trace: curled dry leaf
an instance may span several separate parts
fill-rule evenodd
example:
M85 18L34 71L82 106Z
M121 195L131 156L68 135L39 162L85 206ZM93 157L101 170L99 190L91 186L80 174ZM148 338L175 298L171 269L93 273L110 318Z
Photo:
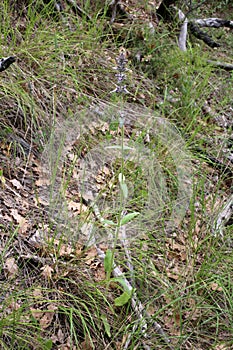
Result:
M221 286L220 287L218 283L214 282L210 284L211 289L214 291L223 291L223 288Z
M18 189L22 189L23 187L21 183L16 179L11 179L13 180L9 180L13 185L15 187Z
M26 219L22 216L19 214L17 209L10 209L10 211L13 217L19 226L19 231L17 231L21 234L25 234L27 231L28 227L28 223Z
M41 268L42 272L41 275L43 276L48 280L50 280L52 277L52 272L54 271L53 268L48 265L46 265Z
M64 256L69 257L74 251L72 247L68 245L62 244L59 251L59 256Z
M93 261L94 261L98 254L97 251L96 247L92 246L94 247L92 247L86 251L85 262L87 265L91 265Z
M7 258L4 266L5 273L6 277L10 278L14 278L18 271L18 267L15 261L15 258L13 257L9 257L11 258Z
M97 265L95 273L95 280L98 281L104 281L106 279L106 275L104 267L105 266Z
M62 330L60 328L57 333L58 334L53 334L51 335L51 339L53 343L58 343L63 344L65 340L65 336ZM60 346L59 349L61 349Z

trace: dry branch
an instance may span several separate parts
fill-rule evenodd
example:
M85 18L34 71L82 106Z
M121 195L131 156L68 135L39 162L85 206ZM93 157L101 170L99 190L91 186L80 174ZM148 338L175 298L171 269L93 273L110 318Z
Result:
M233 69L233 64L226 63L224 62L209 60L207 60L208 63L215 67L223 69L228 71L232 71Z
M179 20L182 24L179 37L178 46L182 51L186 51L187 30L187 26L191 33L199 39L203 41L212 48L218 47L222 46L210 37L207 33L204 32L199 28L204 27L208 27L217 28L222 27L233 28L233 21L217 18L196 19L188 20L186 15L179 9L175 6L172 6L178 14ZM219 67L223 67L225 69L231 70L231 68L228 68L228 65L222 65L220 62Z
M186 44L188 29L188 20L185 16L181 10L178 11L179 16L179 20L184 22L182 24L180 33L178 43L179 48L183 51L187 51Z
M216 233L216 232L223 236L224 234L224 227L226 227L233 216L233 195L232 193L220 212L219 213L217 217L216 222L214 229L214 233Z
M222 27L233 28L233 21L221 19L219 18L209 18L205 19L195 19L191 21L196 24L200 27L210 27L217 28Z
M110 22L111 24L115 21L117 12L117 8L119 1L120 0L113 0L109 5L112 9L112 14Z
M219 47L221 46L221 45L210 37L207 33L203 32L195 22L194 20L193 22L189 22L189 28L191 33L199 39L203 41L205 41L203 42L212 48Z
M16 57L12 56L10 56L6 58L1 58L0 61L0 72L1 72L7 69L10 65L16 61Z

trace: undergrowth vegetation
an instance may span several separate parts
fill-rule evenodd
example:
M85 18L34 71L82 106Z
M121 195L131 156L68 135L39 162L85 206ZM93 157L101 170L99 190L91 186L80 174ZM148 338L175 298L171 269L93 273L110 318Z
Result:
M0 100L1 106L0 129L0 192L1 196L0 221L0 349L76 350L99 349L233 349L232 219L228 221L222 236L215 228L217 218L232 192L232 96L233 76L231 72L220 70L208 63L209 59L232 63L233 30L218 29L223 46L213 51L191 36L187 52L180 52L177 46L178 27L153 18L152 1L131 1L129 7L134 15L133 20L121 14L111 23L111 11L99 1L81 1L82 15L75 13L74 8L62 2L62 11L55 10L54 1L17 1L3 0L0 6L0 57L15 56L18 60L0 75ZM210 7L226 15L233 5L220 1L218 7L209 2L203 6L203 13L209 13ZM123 76L119 76L119 58L122 54L124 59ZM199 7L195 13L201 15Z

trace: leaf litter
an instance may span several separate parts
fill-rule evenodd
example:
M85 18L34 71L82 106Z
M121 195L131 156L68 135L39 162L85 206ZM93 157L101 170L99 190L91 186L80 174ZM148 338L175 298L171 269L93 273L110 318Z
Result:
M40 301L44 304L47 300L59 299L64 291L71 291L78 296L83 294L78 284L85 284L90 275L97 282L103 282L106 276L103 265L99 259L95 247L88 248L80 242L74 246L71 242L57 240L49 241L48 237L56 231L56 221L53 227L48 216L49 202L46 197L39 197L42 192L40 188L44 186L45 190L52 184L43 172L43 166L33 155L28 161L27 167L18 157L19 166L15 170L12 166L10 178L8 169L4 165L4 175L1 175L1 195L4 205L0 212L1 234L3 241L8 236L7 229L13 225L21 238L15 237L14 246L10 245L7 249L7 256L4 262L4 275L7 280L16 279L19 284L34 268L35 276L27 282L29 287L34 286L34 281L38 284L38 275L43 276L46 283L57 282L57 291L43 294L38 288L33 290L32 295L37 299L35 303ZM200 218L195 227L195 243L189 252L188 247L188 233L183 234L181 229L179 236L173 239L167 238L165 244L166 252L160 264L157 258L153 260L160 271L166 273L167 283L175 288L177 280L184 283L184 277L191 284L194 269L193 262L191 258L207 231ZM47 330L52 324L59 309L52 301L44 308L30 308L32 315L39 323L42 330ZM177 336L181 335L179 327L182 321L179 311L175 307L165 313L163 321L170 334ZM82 196L77 188L68 190L68 210L71 216L88 212L88 206L76 201L76 197L80 200ZM59 349L71 349L72 340L66 336L66 323L60 319L55 332L51 337L54 344L59 343ZM189 297L186 301L190 309L184 313L183 317L196 325L203 315L196 300ZM100 190L114 173L109 166L105 166L94 178ZM89 130L94 137L100 138L100 133L114 135L114 132L109 132L109 124L98 125L94 121ZM109 321L109 310L105 307L105 314L101 315L107 336L111 335L111 316ZM88 335L83 333L82 349L93 349L94 337L90 340ZM208 285L208 289L214 292L223 292L223 287L217 282L212 282ZM213 199L207 197L211 191L211 186L206 188L206 204L210 213L212 212L211 204ZM74 143L68 153L69 165L75 160ZM77 163L77 168L73 170L72 176L76 184L81 164ZM196 273L201 264L203 257L195 254ZM20 308L20 297L18 302L10 303L9 310L16 310ZM18 266L18 260L11 256L16 254L23 256L24 249L27 253ZM92 190L84 199L87 203L94 198ZM74 288L70 282L62 280L66 276L73 278ZM223 345L216 345L216 349L228 349L223 341ZM108 295L110 302L114 303L115 296ZM9 150L4 149L4 156L9 158ZM128 135L133 135L130 126L127 131ZM122 342L118 342L119 348L125 343L122 337ZM1 244L1 251L5 250L5 243ZM174 302L165 297L167 304ZM222 336L229 339L229 332ZM58 233L63 237L65 229ZM64 272L64 263L67 268L67 275ZM45 263L41 263L41 258L45 259ZM116 284L114 292L118 292ZM39 259L32 259L33 255ZM148 241L148 250L151 245ZM154 314L157 309L154 305ZM210 178L214 176L215 169ZM82 156L86 152L84 148ZM189 218L184 218L188 222ZM55 275L57 280L53 280Z

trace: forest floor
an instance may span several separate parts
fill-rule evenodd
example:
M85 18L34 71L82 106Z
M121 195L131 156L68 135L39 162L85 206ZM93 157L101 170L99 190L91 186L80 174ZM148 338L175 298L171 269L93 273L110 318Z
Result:
M0 349L57 349L61 350L146 349L207 349L224 350L233 349L233 221L232 217L233 159L233 72L211 65L208 60L233 64L233 29L224 27L203 29L222 45L213 49L189 34L186 52L180 51L177 44L180 28L178 20L165 22L156 18L156 9L161 1L129 1L115 12L97 1L79 2L77 8L61 0L60 10L54 8L54 2L13 2L9 0L1 4L0 57L15 56L17 61L1 73L0 88L1 109L0 126L0 301ZM233 6L226 1L207 2L190 13L190 18L217 17L232 20Z

